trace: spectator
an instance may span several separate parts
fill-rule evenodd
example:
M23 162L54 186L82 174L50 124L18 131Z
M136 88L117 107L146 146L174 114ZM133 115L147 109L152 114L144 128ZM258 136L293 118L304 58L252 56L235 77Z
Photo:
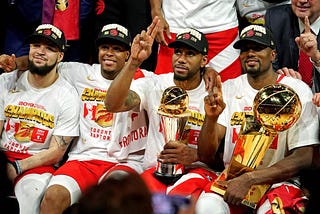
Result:
M245 27L251 24L261 25L264 26L265 24L265 14L267 9L274 6L282 4L290 4L290 0L237 0L236 2L239 21L239 27L241 30Z
M320 40L319 31L320 1L316 0L317 1L292 0L290 5L284 5L273 7L267 10L265 18L266 20L266 27L270 29L273 34L277 52L277 59L274 64L275 70L282 69L285 73L288 68L298 72L302 75L302 80L308 84L312 88L313 92L319 92L320 81L320 73L312 71L315 70L310 62L309 57L313 60L319 60L320 57L315 55L310 55L306 56L301 52L299 51L299 47L295 41L296 38L304 35L305 23L305 17L307 16L310 22L312 32L317 35L318 49ZM304 56L306 60L298 59ZM309 52L309 54L316 54L316 52ZM305 67L305 71L301 70ZM302 62L306 62L303 65Z
M312 95L310 88L305 84L299 80L281 75L277 74L272 68L271 63L276 57L275 47L271 32L264 27L255 25L250 25L243 30L240 36L241 40L233 45L241 51L240 57L245 74L232 80L228 81L221 85L221 81L218 81L217 92L205 98L205 106L206 114L205 121L200 134L198 151L199 151L200 160L206 162L214 155L217 148L223 138L225 138L224 157L224 161L225 165L229 165L234 146L233 139L240 133L234 132L240 128L229 124L233 113L238 110L248 112L253 106L253 100L258 91L266 85L279 83L287 85L297 92L302 104L302 110L300 118L295 125L288 130L279 133L268 150L261 164L256 170L245 173L233 179L227 181L226 192L223 197L210 191L211 183L206 190L200 197L197 203L196 212L200 214L207 213L211 210L222 213L240 213L239 209L243 209L239 205L251 186L258 184L268 184L272 185L270 190L266 194L264 200L260 201L256 213L272 213L271 204L276 195L279 202L277 207L280 212L288 212L301 213L299 205L305 205L305 200L302 192L298 186L289 182L289 179L299 181L295 178L301 170L310 167L313 159L314 147L319 145L319 141L318 137L319 129L318 115L315 106L310 102ZM207 140L212 138L212 142Z
M120 112L135 109L146 110L150 121L145 155L144 160L144 166L146 170L141 174L152 192L158 192L188 196L192 195L196 197L202 191L202 187L212 179L216 175L207 170L205 165L199 162L196 149L197 143L197 138L202 122L203 106L203 102L198 101L206 95L205 84L201 76L201 70L204 69L207 62L208 45L204 34L194 29L187 29L177 36L175 41L168 45L175 50L172 59L172 66L175 72L143 78L132 82L134 72L138 67L150 54L152 43L157 31L154 26L156 20L154 20L154 24L148 28L147 32L143 32L135 37L131 49L131 55L127 63L124 68L114 80L109 88L105 101L106 108L112 112ZM162 136L160 124L160 117L157 111L161 101L162 92L170 86L177 86L187 91L189 98L189 104L188 109L192 112L192 116L188 120L186 133L189 131L182 140L186 140L188 145L172 141L165 144L164 137ZM153 173L154 173L158 155L163 163L178 163L190 167L186 173L177 182L168 184L154 178Z
M1 75L0 116L0 132L2 135L0 142L0 149L4 151L9 161L8 165L8 174L9 178L14 184L14 192L19 204L21 214L29 214L39 213L39 206L45 190L50 179L55 170L55 166L61 160L74 137L78 136L78 121L79 107L76 101L77 91L57 73L57 65L63 59L65 47L65 38L63 32L54 26L48 24L38 26L32 35L28 37L27 43L30 43L29 60L29 70L23 73L17 81L18 71L7 73Z
M7 15L5 28L3 29L4 37L4 48L3 53L8 54L15 53L17 57L25 55L28 55L29 50L29 46L23 43L31 33L32 34L34 29L41 24L42 1L35 0L15 1L10 1L3 1L4 4L7 4L5 8L8 11L5 11Z
M155 72L157 74L172 72L171 61L173 51L167 44L174 41L177 33L179 33L189 27L199 30L205 34L209 44L208 49L208 66L211 67L221 75L223 81L232 78L239 76L241 71L241 67L239 57L239 51L233 48L232 44L238 40L238 22L235 4L236 0L211 0L207 1L165 0L150 0L151 10L152 17L158 16L161 20L161 27L156 39L159 44L159 49L157 61L157 66Z
M1 9L3 9L3 14L6 14L1 25L3 26L0 38L3 38L1 46L2 53L9 54L15 53L16 57L27 55L30 47L25 42L26 38L30 35L35 28L42 23L52 24L62 29L67 29L66 39L68 40L68 49L65 50L65 55L63 61L72 61L91 62L91 57L87 55L92 52L86 50L90 49L92 44L87 42L89 38L92 39L91 33L94 29L88 25L88 21L92 27L94 21L93 18L94 6L95 2L90 0L71 0L67 1L43 0L7 0L1 2ZM51 3L48 5L45 3Z
M93 28L94 18L95 14L94 13L95 5L96 1L88 0L67 0L69 1L61 0L54 1L50 0L44 0L44 2L55 2L54 7L51 11L51 13L44 13L49 10L47 5L43 4L42 23L50 23L60 28L65 34L68 41L68 48L65 55L64 60L65 61L92 63L92 50L94 47L94 43L87 41L92 41L97 37L93 34L94 26Z

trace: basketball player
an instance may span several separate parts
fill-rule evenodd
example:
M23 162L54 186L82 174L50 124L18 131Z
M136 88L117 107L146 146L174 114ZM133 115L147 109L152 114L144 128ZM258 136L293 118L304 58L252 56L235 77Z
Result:
M143 78L133 81L134 72L150 53L154 36L148 32L143 32L135 37L131 49L131 55L127 63L119 74L114 80L110 86L105 100L106 108L112 112L119 112L133 110L146 110L150 121L145 155L144 160L144 171L142 175L152 192L159 192L171 194L179 194L185 196L198 196L204 186L216 175L206 170L206 166L202 163L198 162L197 147L197 138L203 121L204 107L203 99L207 93L203 79L201 74L207 62L208 44L204 34L195 29L188 28L178 34L175 40L168 46L174 50L172 58L172 67L175 72ZM171 86L177 86L187 91L189 98L189 104L188 109L192 115L188 120L186 134L183 140L187 140L187 145L176 141L165 143L161 130L160 121L160 117L157 112L159 106L163 91ZM160 181L153 176L157 162L157 158L161 159L164 163L176 163L183 164L187 169L187 173L183 175L178 181L167 184Z
M79 95L77 100L80 104L80 136L71 149L68 155L68 160L56 172L50 182L41 205L41 213L47 214L62 213L69 207L79 201L80 198L89 187L96 185L112 173L124 173L129 172L138 173L142 173L142 162L147 136L147 120L144 112L138 112L130 111L117 114L112 113L106 110L104 106L105 95L109 92L108 88L113 80L119 73L125 64L130 55L131 38L130 33L127 28L117 24L109 24L102 27L97 39L96 44L98 48L98 54L99 64L92 65L72 62L64 62L60 64L58 68L60 73L64 77L76 88ZM143 77L147 72L144 73L138 68L135 73L135 78ZM156 29L156 21L150 31Z
M128 171L138 173L142 172L142 163L147 133L147 123L144 111L140 113L131 111L115 114L108 112L105 108L103 103L110 84L120 71L125 64L130 55L131 37L127 28L117 24L110 24L103 27L96 41L98 49L98 56L100 64L95 64L91 65L87 64L71 62L61 62L58 67L58 72L69 82L75 87L78 93L77 99L77 103L80 103L80 136L71 148L68 154L68 159L56 172L50 182L41 204L41 209L40 213L62 213L71 205L77 202L87 188L96 184L112 173L124 173ZM2 55L0 61L10 67L14 66L14 56ZM135 79L152 73L138 69L135 73ZM150 31L156 31L156 22L155 20Z
M279 83L287 85L297 93L301 101L302 111L300 118L294 126L287 130L279 133L267 151L258 169L244 174L228 181L226 185L226 192L223 197L210 191L211 183L207 186L206 190L200 197L197 203L196 212L200 214L208 213L213 210L218 213L248 213L240 203L252 185L263 184L271 184L271 187L258 204L256 213L283 213L288 212L299 213L304 211L307 200L299 187L299 179L295 178L301 170L310 167L313 159L314 147L319 144L318 135L319 128L317 111L311 100L313 95L309 86L300 80L278 74L273 70L272 63L276 56L275 47L271 32L263 26L251 25L241 31L240 40L233 46L241 51L240 56L244 73L239 77L221 84L218 80L217 93L205 97L205 106L206 114L205 121L200 134L199 143L199 150L200 160L206 162L214 155L222 139L225 138L224 153L223 159L226 166L230 163L235 143L240 129L239 125L231 125L230 120L233 112L252 112L254 98L258 91L266 85Z
M30 214L39 213L39 205L49 181L56 169L55 166L63 157L73 138L79 135L79 105L76 98L78 93L65 79L61 77L57 71L57 65L62 59L64 55L66 41L63 32L54 26L49 24L39 25L27 41L30 45L29 57L29 70L24 72L19 79L17 71L0 75L1 88L0 101L0 133L2 132L0 140L0 149L4 151L9 161L8 166L8 174L10 179L14 184L14 192L19 204L20 214Z

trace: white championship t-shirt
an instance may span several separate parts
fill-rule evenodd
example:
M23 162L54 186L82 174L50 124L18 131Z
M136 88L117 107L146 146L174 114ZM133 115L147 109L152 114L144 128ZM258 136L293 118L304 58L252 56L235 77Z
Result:
M287 85L293 89L299 96L302 106L302 110L300 118L295 125L286 131L279 132L278 135L272 143L265 155L260 167L269 166L284 158L287 154L287 152L295 148L319 143L318 136L318 116L316 108L312 103L312 93L309 87L302 81L289 77L281 76L281 79L279 83ZM218 119L218 123L226 127L224 154L223 160L225 164L229 163L231 159L235 143L240 130L241 125L230 126L230 121L231 117L234 112L252 112L253 108L253 102L258 90L253 89L248 83L246 73L237 78L226 81L222 84L224 101L227 104L225 109Z

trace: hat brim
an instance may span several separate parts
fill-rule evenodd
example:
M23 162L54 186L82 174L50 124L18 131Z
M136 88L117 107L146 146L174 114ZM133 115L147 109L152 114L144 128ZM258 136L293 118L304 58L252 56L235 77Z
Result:
M109 42L115 42L121 44L122 44L128 49L126 50L130 50L130 46L131 48L130 44L129 44L126 42L125 42L122 40L115 37L102 37L104 38L100 38L96 39L96 46L98 47L103 44L105 44Z
M195 50L200 52L201 54L206 55L207 55L207 53L202 51L203 50L199 50L198 47L197 47L190 43L186 41L174 41L168 44L168 47L171 48L175 48L183 46L187 46L193 48Z
M252 42L263 45L267 47L269 47L273 49L276 47L270 45L270 44L262 42L262 41L254 39L255 38L243 38L245 39L241 39L236 42L233 46L235 49L241 49L241 47L242 47L248 42Z
M62 52L66 51L65 50L65 48L63 49L59 46L53 38L49 36L42 35L36 34L38 35L31 35L25 40L25 44L31 44L36 42L40 39L44 39L46 40L51 44L56 47Z

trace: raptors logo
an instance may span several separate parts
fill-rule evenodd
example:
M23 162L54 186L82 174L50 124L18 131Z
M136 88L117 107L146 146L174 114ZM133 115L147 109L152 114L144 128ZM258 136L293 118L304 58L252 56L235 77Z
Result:
M56 9L56 10L63 11L64 11L68 8L69 2L68 4L68 0L56 0L56 7L55 5Z

